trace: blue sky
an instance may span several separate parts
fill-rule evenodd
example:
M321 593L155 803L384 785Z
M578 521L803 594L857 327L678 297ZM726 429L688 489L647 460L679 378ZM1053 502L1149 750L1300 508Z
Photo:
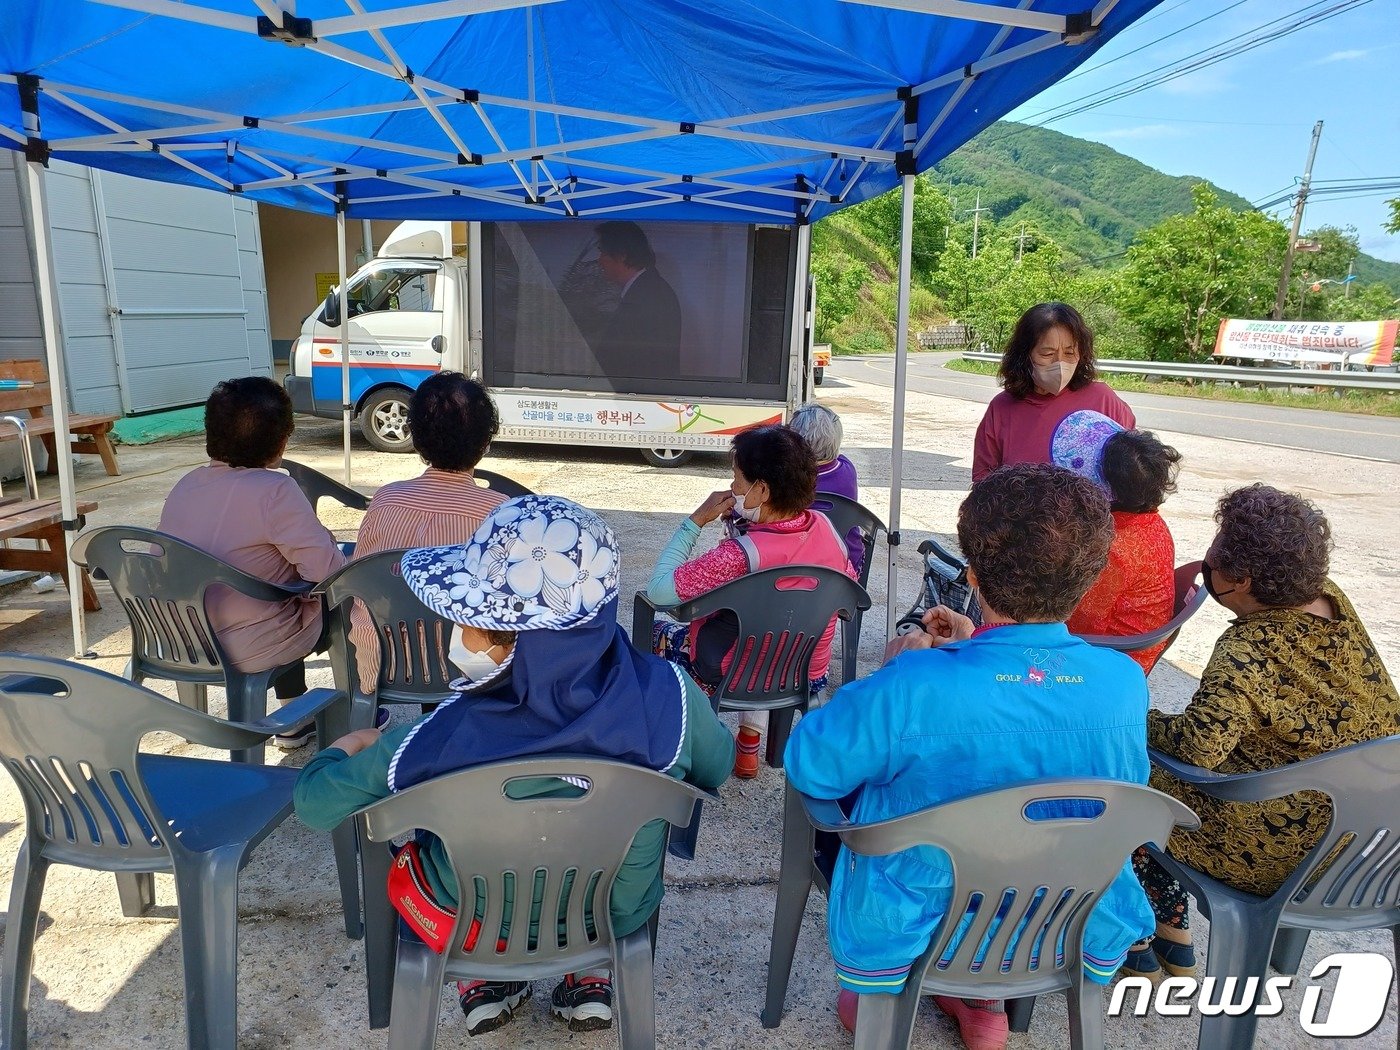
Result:
M1396 0L1371 0L1336 16L1183 77L1047 125L1057 131L1099 142L1172 175L1199 175L1256 203L1296 185L1305 163L1312 127L1317 120L1325 121L1313 173L1314 182L1400 176L1400 5ZM1336 4L1296 0L1164 0L1158 7L1106 45L1077 73L1009 115L1009 119L1043 123L1036 114L1138 76L1158 66L1199 55L1228 40L1296 11L1319 12ZM1355 226L1364 252L1400 262L1400 237L1382 233L1386 198L1400 196L1400 189L1382 195L1341 200L1318 195L1309 198L1303 229L1324 225ZM1282 216L1292 203L1273 209Z

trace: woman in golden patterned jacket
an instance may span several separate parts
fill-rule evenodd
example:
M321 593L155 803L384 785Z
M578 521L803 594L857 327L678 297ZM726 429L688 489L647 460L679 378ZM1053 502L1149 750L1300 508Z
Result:
M1237 617L1219 638L1193 699L1181 715L1148 712L1148 745L1194 765L1229 775L1275 768L1400 732L1400 696L1349 600L1327 576L1331 534L1324 514L1306 499L1256 483L1223 496L1216 513L1219 530L1202 564L1205 584L1212 597ZM1204 795L1155 769L1150 783L1191 806L1202 819L1199 830L1173 832L1167 847L1171 856L1234 887L1258 895L1272 895L1324 835L1331 811L1325 795L1309 791L1261 803L1228 803ZM1124 969L1150 977L1162 964L1175 975L1192 973L1195 964L1188 924L1187 894L1162 866L1140 849L1133 860L1158 920L1157 938L1134 947Z

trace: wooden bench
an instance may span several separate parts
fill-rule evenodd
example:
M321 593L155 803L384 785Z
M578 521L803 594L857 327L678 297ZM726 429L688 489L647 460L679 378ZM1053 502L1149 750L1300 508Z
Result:
M19 539L37 540L40 545L38 549L13 548L0 546L0 569L45 572L59 575L70 586L60 503L55 499L26 500L10 498L0 504L0 540ZM101 607L86 570L79 567L85 610L98 611ZM85 501L77 504L78 515L85 515L97 509L97 503Z
M51 390L44 362L34 359L0 360L0 378L32 382L33 386L26 389L0 390L0 415L18 415L22 409L29 414L26 423L29 435L41 438L47 453L46 474L57 473L56 439L53 420L47 413L51 403ZM69 427L72 453L100 456L108 474L114 476L121 474L109 435L117 415L69 414ZM13 425L0 421L0 440L15 438L18 433Z

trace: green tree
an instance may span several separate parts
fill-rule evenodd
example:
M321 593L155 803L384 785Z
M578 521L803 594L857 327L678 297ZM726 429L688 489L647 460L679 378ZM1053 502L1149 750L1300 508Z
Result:
M950 221L949 202L927 176L918 176L915 181L911 259L913 281L927 284L936 267L945 242L945 233ZM866 229L872 237L888 248L897 263L902 221L902 192L897 188L880 196L863 202L850 208L851 217Z
M1400 234L1400 198L1391 199L1386 202L1390 210L1390 217L1383 227L1386 232L1393 234Z
M1018 223L1014 232L984 222L980 231L978 256L972 259L969 247L956 240L951 240L940 259L937 280L950 313L973 330L975 341L997 350L1005 344L1017 320L1026 309L1040 302L1067 297L1076 286L1076 278L1064 268L1061 248L1044 234L1030 230L1023 246Z
M1150 359L1201 358L1211 353L1220 320L1225 317L1265 317L1271 309L1288 234L1282 224L1256 211L1237 211L1221 205L1214 191L1200 184L1193 191L1194 212L1169 218L1140 233L1128 251L1128 261L1118 285L1118 305L1142 333Z

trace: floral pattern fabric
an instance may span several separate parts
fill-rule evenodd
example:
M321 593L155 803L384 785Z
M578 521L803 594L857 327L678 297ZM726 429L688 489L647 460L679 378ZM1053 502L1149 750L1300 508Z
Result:
M590 621L618 592L619 559L616 541L610 527L595 513L558 497L530 495L506 501L487 517L467 544L409 551L402 560L402 576L422 603L446 619L480 628L518 632L540 629L565 630Z
M1270 609L1238 618L1220 637L1191 704L1178 716L1149 711L1148 745L1199 766L1229 774L1271 769L1400 732L1400 696L1346 595L1329 580L1323 592L1335 608L1335 620L1287 609ZM1320 792L1305 792L1261 803L1232 803L1215 800L1154 769L1150 784L1190 805L1202 820L1199 830L1173 832L1167 848L1174 857L1241 890L1260 895L1271 895L1322 838L1330 819L1330 803Z

